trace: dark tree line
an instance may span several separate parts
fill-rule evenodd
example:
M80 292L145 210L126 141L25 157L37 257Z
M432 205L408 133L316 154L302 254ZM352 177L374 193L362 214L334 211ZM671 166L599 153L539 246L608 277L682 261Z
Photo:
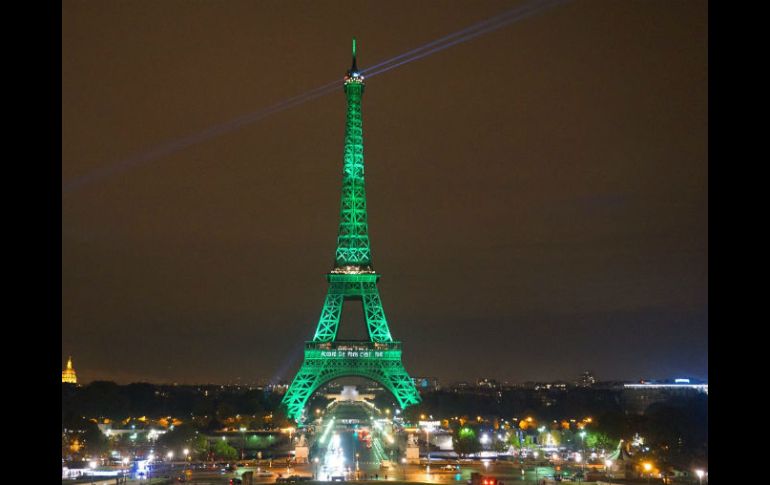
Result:
M238 414L245 415L257 415L277 410L282 396L257 390L227 388L223 390L211 385L208 395L191 386L163 386L144 383L121 385L106 381L95 381L86 386L78 387L62 383L62 421L79 417L94 418L102 417L117 420L133 417L145 416L152 418L167 416L181 417L186 416L209 416L221 420Z
M510 418L512 417L535 416L542 420L559 420L572 417L578 418L611 412L622 412L621 392L609 390L575 389L565 390L552 389L546 390L514 389L512 390L479 392L475 393L459 393L448 390L426 392L422 394L423 403L414 409L410 410L411 414L424 414L445 417L458 416L490 416Z

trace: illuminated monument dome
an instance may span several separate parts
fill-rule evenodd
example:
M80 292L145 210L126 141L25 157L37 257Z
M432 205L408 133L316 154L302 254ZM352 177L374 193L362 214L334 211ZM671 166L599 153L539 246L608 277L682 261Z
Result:
M67 383L76 384L77 380L76 373L72 365L72 360L70 355L67 362L66 369L62 371L62 383Z
M334 267L327 275L328 291L313 340L305 343L304 361L283 399L290 418L302 424L304 408L308 399L318 387L334 379L353 376L367 378L379 383L391 392L402 408L419 403L421 397L401 361L401 343L392 338L381 302L377 285L380 276L373 270L368 229L365 188L361 101L365 86L363 77L356 65L356 43L353 39L353 65L344 78L344 90L347 100L347 107L340 219ZM344 301L361 300L363 307L369 339L360 341L340 341L336 339Z

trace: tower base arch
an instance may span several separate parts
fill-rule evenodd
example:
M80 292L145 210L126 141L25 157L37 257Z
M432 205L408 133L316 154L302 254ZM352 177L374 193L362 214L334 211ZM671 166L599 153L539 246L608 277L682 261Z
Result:
M317 389L329 381L344 377L361 377L379 383L393 395L402 409L421 402L419 392L405 369L401 360L401 342L376 343L365 341L336 341L327 343L306 342L304 360L282 401L287 408L288 417L301 425L304 419L304 410L308 400Z

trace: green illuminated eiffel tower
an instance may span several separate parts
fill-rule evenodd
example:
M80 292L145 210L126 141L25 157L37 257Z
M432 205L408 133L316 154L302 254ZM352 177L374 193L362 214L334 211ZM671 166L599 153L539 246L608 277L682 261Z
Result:
M303 422L303 411L308 399L321 385L336 378L355 376L367 378L379 383L391 392L402 408L419 403L419 393L401 361L401 343L393 340L382 306L377 285L380 275L373 270L368 229L365 188L361 101L365 86L364 77L357 69L355 39L353 39L353 65L344 78L344 90L347 100L347 115L344 148L344 161L340 220L334 267L327 277L329 284L328 291L313 340L305 343L304 361L283 399L290 417L299 423ZM357 341L340 341L336 339L343 305L346 300L362 300L369 340Z

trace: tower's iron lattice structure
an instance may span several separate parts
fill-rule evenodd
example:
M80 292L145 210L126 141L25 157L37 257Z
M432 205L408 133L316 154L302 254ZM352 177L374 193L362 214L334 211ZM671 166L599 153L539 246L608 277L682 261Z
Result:
M365 184L361 101L365 87L364 76L358 71L356 63L356 45L354 38L352 67L344 77L344 90L347 100L347 109L340 219L334 267L327 275L328 291L313 340L305 343L304 361L283 399L290 417L299 423L303 422L303 412L308 399L321 385L336 378L354 376L367 378L379 383L392 393L402 408L419 403L420 397L415 385L403 366L401 358L401 343L392 339L381 301L377 285L380 275L373 270L368 229ZM369 340L357 341L341 341L336 338L344 302L348 300L362 300Z

